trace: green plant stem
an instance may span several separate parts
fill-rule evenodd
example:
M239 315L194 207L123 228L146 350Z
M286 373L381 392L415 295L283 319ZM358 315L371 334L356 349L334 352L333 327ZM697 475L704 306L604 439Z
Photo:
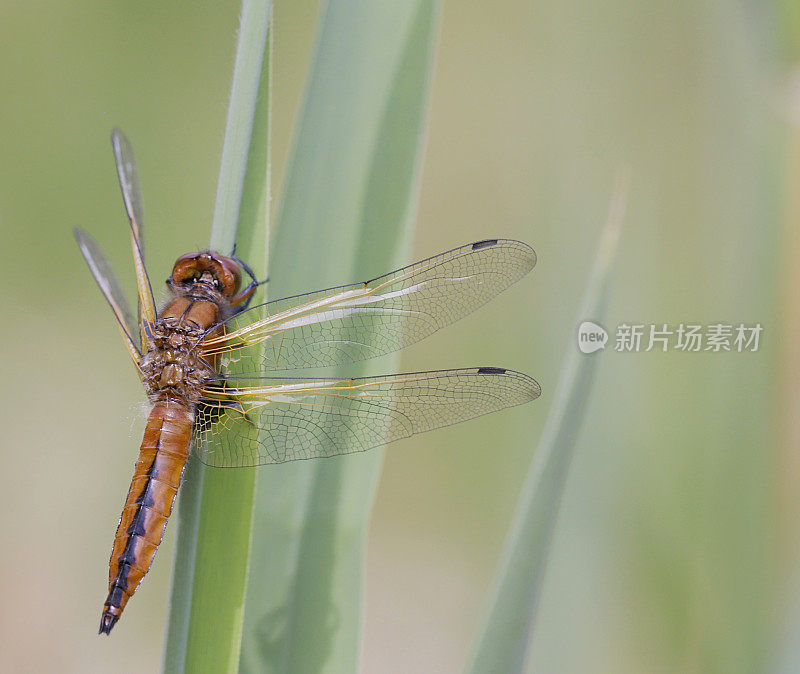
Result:
M255 469L222 470L207 469L191 457L183 478L178 519L178 539L174 565L164 669L168 672L234 672L238 670L255 488ZM271 2L264 0L244 0L210 244L212 249L228 254L237 243L237 256L245 260L261 279L267 275L269 179L269 137L271 70Z

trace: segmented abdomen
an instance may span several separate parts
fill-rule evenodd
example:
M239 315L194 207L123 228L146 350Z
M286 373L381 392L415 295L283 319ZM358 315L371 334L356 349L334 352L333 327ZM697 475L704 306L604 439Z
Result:
M110 560L109 583L109 594L104 606L100 629L100 633L108 633L119 618L126 604L149 569L159 545L179 487L183 470L188 456L194 412L184 403L173 398L156 402L150 413L134 474L117 530Z

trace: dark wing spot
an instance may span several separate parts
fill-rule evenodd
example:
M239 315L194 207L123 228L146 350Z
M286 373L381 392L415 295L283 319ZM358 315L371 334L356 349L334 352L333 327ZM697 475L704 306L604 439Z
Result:
M490 247L498 243L498 239L487 239L476 242L472 244L472 250L478 250L484 248Z

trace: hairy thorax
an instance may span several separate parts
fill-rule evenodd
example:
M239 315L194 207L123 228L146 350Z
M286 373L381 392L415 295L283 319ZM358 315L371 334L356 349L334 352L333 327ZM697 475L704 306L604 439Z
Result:
M196 404L202 384L216 375L213 360L204 357L201 340L210 335L216 336L225 329L221 325L209 333L209 329L219 323L227 308L225 300L210 293L193 293L185 296L178 296L169 302L160 314L152 330L150 348L143 358L141 364L144 382L148 394L152 402L166 397L182 401L188 405Z

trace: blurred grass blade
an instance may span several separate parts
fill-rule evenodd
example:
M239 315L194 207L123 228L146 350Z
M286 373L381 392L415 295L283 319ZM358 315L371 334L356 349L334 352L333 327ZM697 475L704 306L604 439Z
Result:
M469 671L473 674L508 674L526 671L534 621L551 542L574 445L589 395L599 353L584 355L580 353L571 334L567 353L538 449L527 475L506 542L483 629L475 648ZM578 313L576 326L586 319L602 324L610 269L617 243L627 195L627 178L621 174L618 178L606 226L603 232L596 261Z
M178 516L178 535L173 574L164 668L168 672L235 672L238 668L255 488L255 469L219 470L205 469L191 456L183 479ZM267 275L268 211L269 197L269 143L271 64L271 3L267 0L244 0L210 244L212 249L228 254L237 243L237 256L247 261L260 279Z
M331 0L321 10L311 68L287 171L271 253L270 295L277 297L381 274L405 262L414 214L431 68L440 7L436 0L403 0L391 3L365 3ZM354 672L358 669L362 602L362 573L366 528L383 451L374 450L370 453L272 466L260 470L240 670L248 672ZM353 376L375 370L352 365L343 370ZM392 371L397 358L381 359L380 370Z

